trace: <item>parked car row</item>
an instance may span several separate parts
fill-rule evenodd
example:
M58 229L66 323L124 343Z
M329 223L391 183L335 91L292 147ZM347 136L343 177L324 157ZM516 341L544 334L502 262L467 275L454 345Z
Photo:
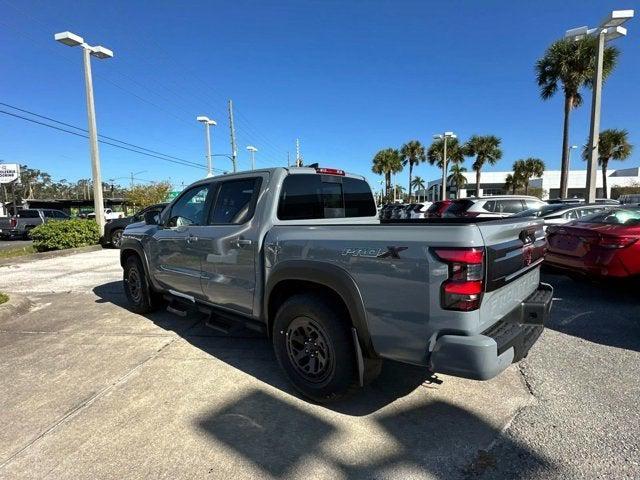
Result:
M400 204L398 203L392 204L388 204L381 207L379 214L379 218L384 220L415 219L426 218L428 209L431 205L431 202L423 202L419 203Z
M17 238L28 239L30 230L38 226L52 220L66 220L70 218L67 214L59 210L49 209L20 209L13 216L9 217L0 218L0 238Z

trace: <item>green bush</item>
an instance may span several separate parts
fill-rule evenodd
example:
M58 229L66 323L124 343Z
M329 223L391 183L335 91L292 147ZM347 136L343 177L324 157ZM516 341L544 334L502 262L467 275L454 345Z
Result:
M51 221L36 227L30 232L30 236L33 240L33 246L39 252L72 248L94 245L98 243L100 238L98 226L94 221L78 219L73 220L57 221Z

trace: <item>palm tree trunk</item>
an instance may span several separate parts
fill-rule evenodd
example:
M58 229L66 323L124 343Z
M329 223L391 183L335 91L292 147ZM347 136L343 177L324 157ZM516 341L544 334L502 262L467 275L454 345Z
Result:
M561 168L560 191L560 197L565 199L568 195L568 178L570 166L569 163L569 151L570 147L569 142L569 136L570 114L573 107L573 96L565 96L564 111L563 138Z
M476 169L476 191L475 196L478 197L480 196L479 189L480 191L481 170L479 168L477 171Z
M390 192L391 188L391 173L392 172L389 171L385 172L385 195L388 200Z
M412 174L413 164L410 160L409 162L409 191L408 189L409 195L409 202L411 202L412 190Z
M602 170L603 188L603 198L608 198L607 185L607 177L606 173L608 164L608 161L602 161L602 167L601 165Z

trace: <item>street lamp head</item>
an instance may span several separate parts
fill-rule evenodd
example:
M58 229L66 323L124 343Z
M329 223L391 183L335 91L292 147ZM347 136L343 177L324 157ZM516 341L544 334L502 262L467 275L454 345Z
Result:
M443 136L439 134L435 134L434 136L433 134L433 139L442 139L443 137Z
M630 19L634 17L634 10L617 10L613 11L601 22L600 27L603 28L607 28L620 26Z
M565 36L566 39L570 39L579 40L585 37L588 33L588 27L586 26L582 26L580 27L574 28L566 31Z
M114 54L111 50L101 46L91 47L91 55L97 58L102 59L113 58Z
M609 41L623 36L626 36L627 30L625 27L620 26L616 26L614 27L609 27L604 30L605 37L605 41Z
M577 145L573 145L569 147L572 149L576 149L579 147Z
M445 131L444 135L450 137L455 137L454 133L450 131L446 132Z
M250 145L246 147L247 150L251 152L256 152L259 150L253 146Z
M207 124L211 126L216 126L217 124L218 123L214 120L209 120L208 119Z
M84 39L78 35L68 31L57 33L54 35L54 39L59 42L68 46L78 46L84 44Z
M204 116L197 116L197 121L203 123L209 123L211 121L208 117Z

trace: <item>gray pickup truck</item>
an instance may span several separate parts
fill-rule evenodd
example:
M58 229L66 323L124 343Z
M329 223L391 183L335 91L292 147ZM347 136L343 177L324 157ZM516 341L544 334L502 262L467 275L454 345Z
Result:
M373 379L379 373L382 358L422 366L429 371L480 380L489 379L524 357L541 333L552 303L552 287L540 282L540 266L547 246L540 219L457 218L379 221L373 194L364 178L335 169L299 167L259 170L210 178L192 184L157 216L127 227L122 238L120 262L124 270L124 288L133 311L146 313L168 300L172 311L185 312L188 307L207 313L209 325L227 331L236 321L265 333L271 338L277 359L290 381L301 393L319 403L334 400Z
M7 238L19 237L25 239L29 238L29 232L37 226L52 220L67 220L71 217L65 213L59 210L51 209L20 209L12 217L0 218L0 237Z

